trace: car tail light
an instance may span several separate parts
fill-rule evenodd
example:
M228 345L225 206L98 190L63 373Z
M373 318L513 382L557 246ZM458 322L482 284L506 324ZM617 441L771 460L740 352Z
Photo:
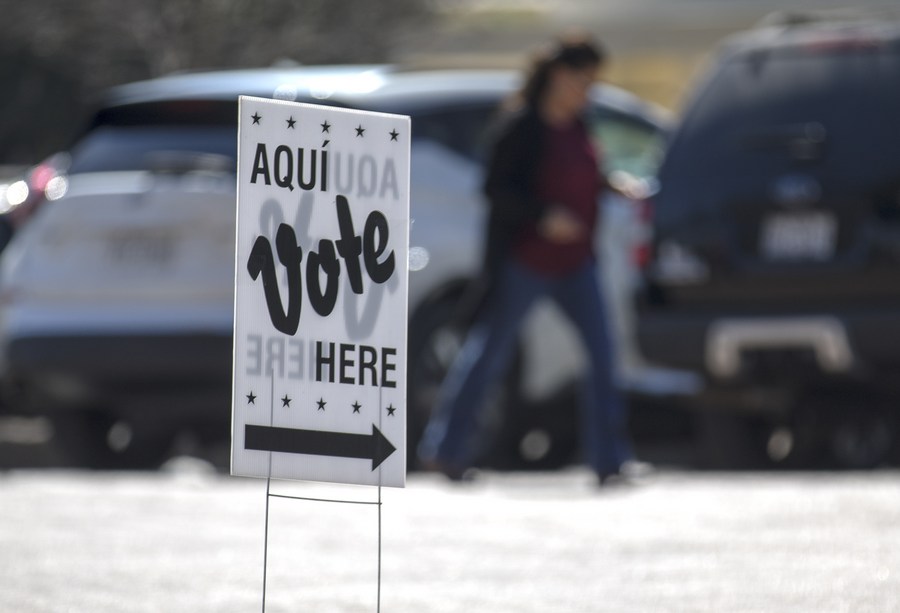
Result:
M653 208L652 201L648 199L644 199L635 201L637 228L634 244L632 250L632 256L635 266L640 270L645 270L649 267L652 257L653 221Z
M38 165L29 173L29 183L31 188L39 192L43 192L52 179L56 177L58 173L57 169L50 164L45 162Z

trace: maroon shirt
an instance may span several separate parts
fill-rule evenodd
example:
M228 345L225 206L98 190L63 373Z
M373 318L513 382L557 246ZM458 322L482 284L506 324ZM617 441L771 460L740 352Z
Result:
M582 123L576 121L568 127L545 127L543 157L539 165L535 185L539 198L545 202L564 206L585 225L587 231L579 241L568 243L558 243L547 240L540 235L536 225L529 225L521 232L516 243L515 252L519 261L534 272L550 276L561 276L575 271L593 256L593 235L598 216L598 199L603 183L598 167L598 155Z

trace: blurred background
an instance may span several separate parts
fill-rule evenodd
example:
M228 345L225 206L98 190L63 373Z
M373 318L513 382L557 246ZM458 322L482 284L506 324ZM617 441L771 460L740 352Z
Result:
M716 57L722 39L764 23L790 22L790 15L811 11L833 18L851 17L865 11L897 16L897 1L787 0L380 0L190 0L84 0L74 3L63 0L0 0L0 11L7 25L0 43L0 73L4 87L0 120L0 182L10 182L71 144L83 132L102 94L112 86L178 73L219 69L389 63L410 69L522 69L535 45L571 27L586 29L603 41L611 55L607 81L655 107L676 127L700 79ZM53 438L48 423L4 415L0 408L0 466L60 463L63 458L45 444ZM691 446L695 439L685 437L685 420L669 411L655 412L649 401L651 429ZM767 434L769 446L791 447L790 434L778 429ZM192 443L182 443L181 451L193 452ZM712 436L725 437L721 428Z
M4 87L0 128L0 165L31 165L66 146L81 128L91 105L107 86L159 76L176 71L294 64L398 62L410 66L449 67L523 67L528 52L539 42L569 27L588 28L609 46L612 56L609 78L613 83L676 111L695 77L722 37L756 24L774 12L808 10L844 12L867 8L892 8L896 2L865 0L850 3L839 0L560 0L388 0L376 3L354 0L188 2L184 0L88 0L74 4L63 0L0 1L0 9L8 26L0 43L0 73Z

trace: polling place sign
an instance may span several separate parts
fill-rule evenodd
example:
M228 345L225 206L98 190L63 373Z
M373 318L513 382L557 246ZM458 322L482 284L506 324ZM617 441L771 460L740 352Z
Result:
M408 117L241 96L239 103L239 131L231 471L233 475L403 487L406 473L406 353L409 204L410 121Z

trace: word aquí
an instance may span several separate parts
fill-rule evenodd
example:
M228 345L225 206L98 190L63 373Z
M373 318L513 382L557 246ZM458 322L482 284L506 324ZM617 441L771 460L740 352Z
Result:
M362 237L356 234L348 199L342 195L336 197L336 207L340 237L335 241L321 238L316 251L311 250L307 253L305 286L312 308L321 316L330 316L336 304L342 267L337 256L343 260L352 291L358 295L363 293L363 268L371 281L380 285L391 279L396 266L394 250L386 252L389 241L389 224L384 214L379 211L371 211L365 221ZM294 228L282 222L276 231L275 248L280 264L287 269L287 307L285 308L278 282L278 272L271 243L265 235L257 237L248 257L247 269L254 282L261 276L269 315L273 325L280 332L293 336L299 328L303 298L303 248L298 244ZM322 272L325 278L324 289L321 280Z
M331 186L335 187L338 193L355 195L365 198L376 196L382 198L388 196L399 201L400 195L396 166L391 158L381 160L370 154L356 155L352 153L344 155L340 152L330 152L333 164L329 164L329 151L324 149L291 148L285 145L277 146L271 156L266 143L257 143L250 179L250 184L256 184L261 180L266 185L273 185L292 191L296 188L307 191L313 191L317 188L324 193Z

